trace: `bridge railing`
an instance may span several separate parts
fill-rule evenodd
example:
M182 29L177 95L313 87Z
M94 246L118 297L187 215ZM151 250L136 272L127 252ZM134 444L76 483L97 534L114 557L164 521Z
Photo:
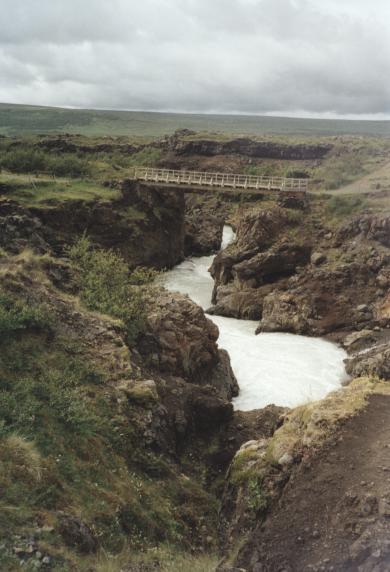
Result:
M248 175L190 171L184 171L143 167L135 168L134 178L138 180L170 184L187 185L198 185L202 186L239 188L243 189L284 191L305 193L308 189L308 180L299 178L271 177Z

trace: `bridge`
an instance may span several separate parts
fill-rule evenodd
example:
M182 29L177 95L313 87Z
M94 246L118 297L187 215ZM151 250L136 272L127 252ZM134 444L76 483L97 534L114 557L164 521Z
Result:
M218 173L191 171L186 171L140 167L135 168L134 176L135 180L157 183L182 186L182 185L218 188L237 189L260 191L276 191L294 194L305 194L308 189L308 179L297 178L255 176L251 175Z

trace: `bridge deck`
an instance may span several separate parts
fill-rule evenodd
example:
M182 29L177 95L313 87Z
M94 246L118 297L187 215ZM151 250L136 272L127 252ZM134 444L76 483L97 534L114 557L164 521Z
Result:
M278 191L298 193L306 193L308 189L308 179L258 176L235 174L213 173L206 172L186 171L140 167L135 169L134 179L138 180L159 183L182 185L195 185L211 187L229 188L238 189Z

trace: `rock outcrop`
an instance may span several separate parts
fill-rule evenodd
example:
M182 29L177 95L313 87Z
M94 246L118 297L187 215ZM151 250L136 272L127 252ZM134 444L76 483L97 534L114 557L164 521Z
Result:
M41 206L29 209L33 216L41 221L43 236L57 255L63 255L64 249L83 233L87 233L92 242L99 247L116 249L131 266L150 266L161 268L171 267L182 260L184 256L184 219L185 207L183 195L174 191L153 187L132 181L125 181L120 185L122 197L108 201L97 200L93 201L80 201L70 200L48 207Z
M44 233L40 219L32 215L30 211L14 201L6 198L0 198L0 246L13 254L18 253L27 248L32 248L39 253L50 252L50 247L43 237Z
M352 378L367 376L371 376L390 381L390 342L379 340L366 349L353 353L346 361L346 371Z
M336 240L340 245L346 240L354 239L363 240L372 240L378 242L387 247L390 247L390 217L386 215L378 215L367 214L355 217L350 221L341 227L337 234Z
M387 445L389 434L389 406L390 400L388 384L375 384L369 379L356 381L353 387L331 395L320 403L301 407L288 413L281 428L269 439L253 440L243 445L234 459L227 477L222 507L221 536L225 557L218 567L219 572L231 572L242 570L257 572L283 570L294 572L309 570L316 572L332 570L357 570L385 572L389 567L390 557L388 537L390 508L387 482L383 475L387 472L390 458Z
M202 155L206 156L225 155L242 155L247 157L290 160L322 159L332 148L332 144L286 144L278 142L264 141L258 141L248 138L241 138L225 141L221 141L205 139L192 139L180 137L180 132L168 138L159 145L164 148L178 155Z
M238 387L236 379L232 371L228 354L218 349L217 342L219 334L217 326L206 317L202 309L187 297L180 294L166 292L162 290L148 305L146 324L146 330L139 342L139 350L151 366L156 368L160 371L184 378L190 382L215 387L220 398L229 399L238 394Z
M390 284L389 264L390 260L387 243L389 216L367 214L356 217L333 232L328 231L319 213L303 212L293 213L287 209L275 208L243 213L237 223L237 240L228 248L217 255L210 269L214 279L213 306L208 312L228 316L261 320L257 332L281 331L311 335L335 335L340 341L347 333L369 328L386 328L390 318L388 291Z
M285 242L277 242L284 229L294 227L297 223L286 210L279 208L244 213L237 221L237 237L234 243L216 256L210 270L211 274L214 279L213 301L214 305L209 312L231 317L251 319L260 319L262 315L262 307L264 298L272 291L275 283L282 281L296 272L297 268L309 263L311 250L310 245L304 245Z

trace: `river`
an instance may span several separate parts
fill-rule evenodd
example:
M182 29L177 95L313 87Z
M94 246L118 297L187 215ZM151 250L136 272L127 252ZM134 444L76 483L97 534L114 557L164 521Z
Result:
M218 345L229 352L233 369L240 387L240 395L232 401L235 409L246 411L261 408L271 404L292 407L311 401L320 399L339 387L347 377L343 361L347 355L339 346L322 339L283 333L263 333L256 336L254 332L259 323L253 321L241 320L210 315L209 318L218 326L220 333ZM208 270L213 260L213 256L189 258L165 274L164 284L167 289L186 294L204 309L210 308L213 282ZM235 238L231 227L225 226L221 248L225 248Z

